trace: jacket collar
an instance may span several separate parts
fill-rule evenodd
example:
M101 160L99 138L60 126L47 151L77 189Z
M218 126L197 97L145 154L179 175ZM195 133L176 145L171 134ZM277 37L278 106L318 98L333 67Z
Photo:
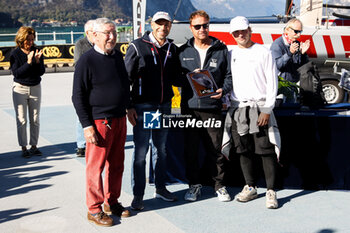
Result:
M143 34L142 39L150 43L154 43L151 41L150 34L151 32L150 31L146 31L144 35ZM174 42L173 41L172 39L167 38L167 42L170 43ZM166 43L163 45L164 46Z
M210 40L211 38L213 42L212 41L212 46L210 47L218 47L222 45L225 45L216 38L211 36L209 36ZM194 48L194 37L192 37L192 38L188 40L186 44L189 46Z

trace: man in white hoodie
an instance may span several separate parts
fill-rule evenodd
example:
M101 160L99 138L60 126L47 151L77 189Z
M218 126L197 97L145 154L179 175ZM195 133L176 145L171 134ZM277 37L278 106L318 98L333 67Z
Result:
M261 157L265 176L267 189L266 196L266 208L277 208L278 204L274 187L275 180L276 160L275 146L270 142L268 134L268 127L274 119L273 110L277 93L278 83L276 66L270 51L262 45L254 43L251 39L251 35L252 31L249 25L249 21L244 17L238 16L230 21L230 32L238 45L231 52L231 67L233 88L231 97L234 111L232 111L232 135L236 151L240 156L240 163L246 184L241 192L236 196L236 200L242 202L246 202L257 198L256 179L255 174L254 160Z

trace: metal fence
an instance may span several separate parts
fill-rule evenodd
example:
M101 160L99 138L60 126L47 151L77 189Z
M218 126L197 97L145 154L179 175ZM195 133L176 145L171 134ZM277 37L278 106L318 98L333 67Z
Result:
M76 32L72 31L68 32L58 32L52 31L54 32L49 32L41 33L37 32L36 35L35 41L36 43L40 41L51 41L56 42L59 44L74 44L78 39L84 35L84 32ZM130 32L126 31L122 31L117 33L117 42L130 42L132 38L132 34ZM13 43L15 39L16 33L9 33L7 34L0 34L0 42L3 43Z

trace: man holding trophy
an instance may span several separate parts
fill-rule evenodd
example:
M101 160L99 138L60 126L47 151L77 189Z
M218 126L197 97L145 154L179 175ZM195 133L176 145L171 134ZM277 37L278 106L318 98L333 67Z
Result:
M204 121L210 118L222 121L222 103L221 98L232 89L232 81L227 47L222 42L215 38L209 36L209 15L204 11L195 11L190 16L190 29L193 33L193 37L180 47L179 57L182 68L182 78L187 77L189 82L185 81L182 83L181 98L181 113L189 115L198 120ZM223 122L219 128L191 128L185 129L184 141L186 177L189 183L189 189L185 195L185 200L192 201L196 201L200 193L201 186L200 182L199 147L200 140L202 140L211 162L212 169L211 170L212 177L215 183L215 190L220 201L228 201L231 199L223 183L224 172L223 168L225 157L220 153L223 130Z

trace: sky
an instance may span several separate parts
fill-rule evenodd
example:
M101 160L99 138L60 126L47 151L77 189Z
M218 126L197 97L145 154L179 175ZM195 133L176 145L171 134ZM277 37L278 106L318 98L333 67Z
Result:
M239 15L248 16L259 16L284 15L286 0L191 0L192 4L198 9L206 10L211 17L224 18L230 18ZM350 6L350 0L323 0L323 3L335 4ZM335 10L336 12L350 15L350 10L340 10ZM296 0L294 4L299 7L300 1L301 0ZM330 8L329 11L333 11Z
M284 10L285 0L267 0L269 1L263 0L191 0L192 4L198 9L202 9L206 11L211 17L226 18L230 18L238 15L251 16L269 16L273 14L283 14Z

